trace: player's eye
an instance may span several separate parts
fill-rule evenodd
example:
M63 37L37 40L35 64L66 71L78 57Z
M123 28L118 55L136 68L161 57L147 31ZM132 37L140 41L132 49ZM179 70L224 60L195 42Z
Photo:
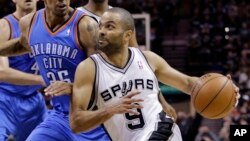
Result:
M108 23L107 27L110 31L111 30L115 28L113 25L109 24Z

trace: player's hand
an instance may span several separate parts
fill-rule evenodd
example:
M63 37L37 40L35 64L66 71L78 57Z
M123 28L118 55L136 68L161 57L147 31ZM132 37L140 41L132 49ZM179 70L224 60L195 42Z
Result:
M167 105L163 107L165 108L163 109L167 115L171 117L175 122L177 118L177 114L175 110L171 105L167 103Z
M41 93L45 99L46 100L50 100L51 99L51 95L45 95L45 92L44 91L46 87L41 87L41 88L37 90L37 91Z
M239 91L239 87L237 87L232 81L233 86L234 87L236 96L235 103L234 107L237 107L239 101L240 95ZM231 76L228 74L227 76L232 82Z
M120 98L119 101L117 101L113 103L109 104L111 105L106 106L106 110L109 114L113 115L114 114L122 114L127 113L135 115L139 115L141 113L139 113L134 109L140 108L138 109L144 108L138 103L143 102L143 100L139 98L135 98L135 96L139 95L141 93L138 91L132 91L133 92L129 92L127 95Z
M47 88L44 89L45 95L55 96L59 96L68 94L72 94L72 84L62 81L54 81L54 82L50 84Z
M235 106L236 108L239 102L240 97L241 97L239 92L239 88L234 84L233 83L235 90L236 96L234 108Z

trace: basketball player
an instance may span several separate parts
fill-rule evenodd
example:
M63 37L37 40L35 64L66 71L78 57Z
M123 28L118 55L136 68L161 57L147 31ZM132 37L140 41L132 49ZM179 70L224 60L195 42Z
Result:
M100 19L100 18L105 11L113 7L108 5L108 0L88 0L88 3L84 6L77 8L90 16L94 17L99 23Z
M84 6L78 8L79 10L84 12L86 14L94 18L99 22L100 18L100 16L108 9L113 7L108 5L108 0L89 0L87 4ZM64 92L66 91L71 92L71 87L65 86L62 82L58 81L57 81L53 83L45 89L45 95L60 95ZM133 38L131 38L130 43L131 46L138 47L138 45L135 34L133 34ZM171 113L172 113L173 117L176 117L176 114L173 108L169 105L168 108ZM66 87L63 87L64 86Z
M105 11L113 7L108 5L108 0L89 0L87 4L83 6L78 8L78 9L82 11L90 16L94 17L99 23L100 19L100 18ZM138 45L136 37L136 32L133 32L133 35L131 39L130 38L129 46L134 47L138 47Z
M182 141L180 130L170 117L166 115L158 98L159 92L158 80L166 84L176 88L188 94L191 94L191 89L197 80L197 77L191 77L179 72L167 64L164 59L150 51L141 52L139 49L128 47L129 41L135 28L133 19L129 12L120 8L113 8L106 11L103 15L100 21L99 42L99 48L102 52L94 55L79 64L76 71L75 80L73 87L73 92L70 117L71 129L76 132L86 131L103 123L111 138L116 141L136 141L155 140L167 141L168 139L172 141ZM98 110L90 110L97 104Z
M45 85L43 80L41 76L37 75L38 71L38 68L31 54L24 54L24 55L13 57L0 57L0 118L0 140L3 141L7 140L10 134L14 136L16 141L24 141L35 127L42 122L46 114L46 107L43 98L41 94L36 91L42 86L40 85ZM0 38L0 42L4 42L10 39L17 38L20 36L19 21L20 18L36 10L36 0L13 0L16 6L16 11L0 20L0 31L1 35Z
M45 8L40 10L35 13L27 15L20 20L21 36L19 39L14 39L4 43L0 43L0 55L8 55L24 53L31 51L38 65L41 74L47 86L56 81L66 84L64 86L65 90L72 85L71 84L74 80L74 75L77 65L90 54L94 52L96 45L96 35L98 29L98 25L96 21L88 16L84 15L80 10L75 10L69 6L71 0L44 0ZM68 119L70 95L71 91L69 89L68 93L60 93L52 98L53 109L47 117L31 134L26 141L94 141L105 141L109 140L102 127L100 126L90 131L79 134L73 134L69 126L69 119ZM64 89L60 90L64 92Z
M113 7L109 5L108 4L108 0L89 0L87 4L83 6L78 8L80 10L92 17L93 17L99 22L102 15L105 11ZM165 111L175 120L177 117L177 115L174 108L170 105L167 103L165 103L164 110ZM134 30L133 35L129 42L129 46L134 47L138 47L138 45L136 37L136 33ZM164 99L164 98L162 94L160 96L160 100ZM166 102L164 100L162 101Z

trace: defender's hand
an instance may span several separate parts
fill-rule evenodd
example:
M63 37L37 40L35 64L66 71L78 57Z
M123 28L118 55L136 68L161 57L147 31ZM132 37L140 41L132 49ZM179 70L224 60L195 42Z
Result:
M45 94L45 95L58 96L69 94L72 94L72 84L62 81L56 81L51 84L44 90Z

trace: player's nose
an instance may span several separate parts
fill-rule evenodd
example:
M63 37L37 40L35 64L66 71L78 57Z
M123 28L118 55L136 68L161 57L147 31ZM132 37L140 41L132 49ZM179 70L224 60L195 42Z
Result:
M105 34L105 32L102 27L101 29L100 27L99 32L99 36L104 36Z

